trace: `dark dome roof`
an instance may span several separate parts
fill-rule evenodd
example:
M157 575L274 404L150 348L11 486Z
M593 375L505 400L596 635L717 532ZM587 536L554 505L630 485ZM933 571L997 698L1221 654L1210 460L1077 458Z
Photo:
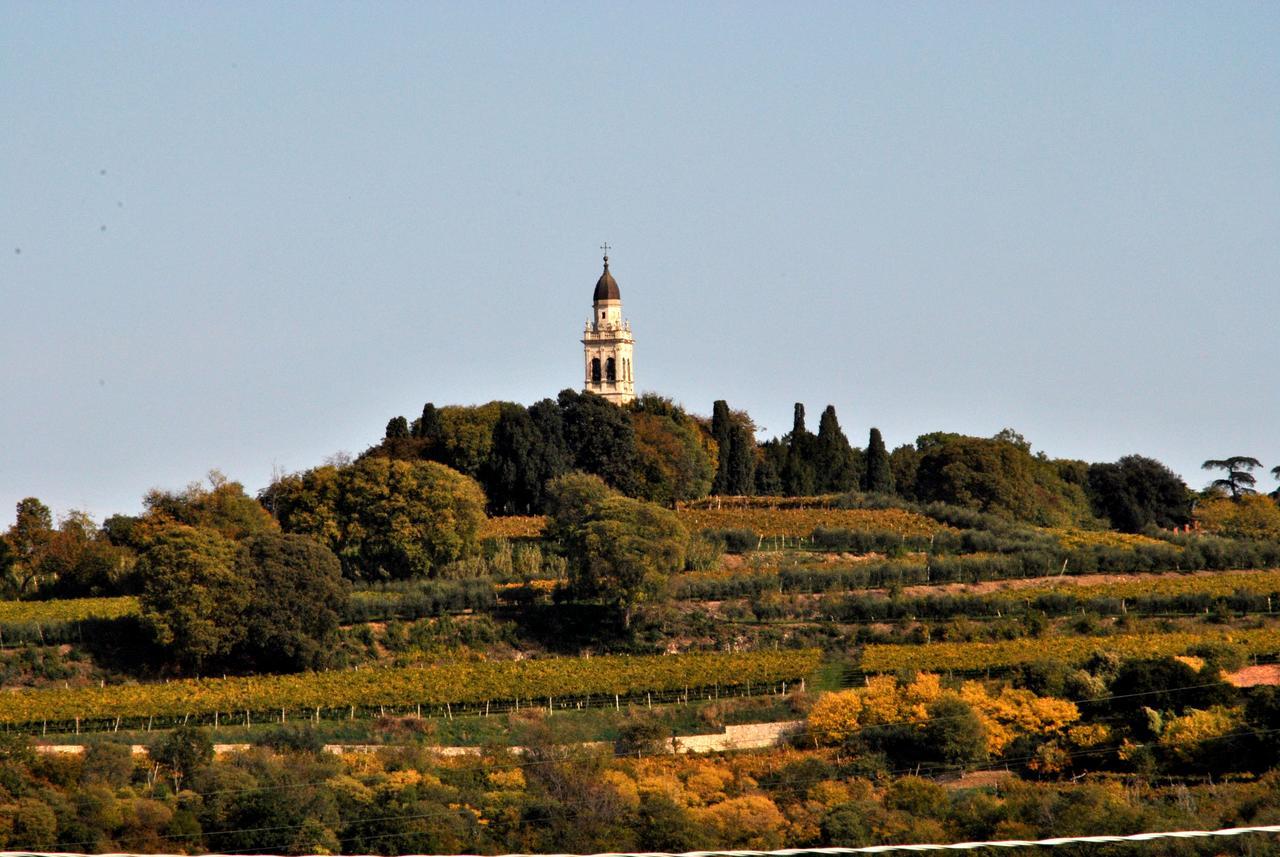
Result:
M609 271L608 257L604 256L604 269L595 287L593 301L612 300L620 300L620 292L616 281Z

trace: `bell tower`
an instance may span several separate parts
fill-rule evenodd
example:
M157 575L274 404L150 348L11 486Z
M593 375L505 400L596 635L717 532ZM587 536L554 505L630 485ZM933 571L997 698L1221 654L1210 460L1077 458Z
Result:
M609 269L608 243L601 246L604 251L604 269L595 286L592 318L586 325L582 340L585 362L585 391L596 393L616 404L625 404L635 398L632 364L634 342L629 323L622 318L622 305L618 286Z

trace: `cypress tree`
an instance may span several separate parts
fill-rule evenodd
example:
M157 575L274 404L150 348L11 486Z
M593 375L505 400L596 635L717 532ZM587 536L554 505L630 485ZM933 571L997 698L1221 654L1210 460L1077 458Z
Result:
M730 438L727 487L731 495L746 495L753 494L755 489L756 449L755 439L750 423L743 419L738 419L733 422Z
M437 408L433 403L429 402L424 405L421 417L416 424L416 437L429 440L439 437L443 428L442 422Z
M730 489L730 462L733 439L729 408L725 400L714 401L711 427L712 435L718 446L718 465L711 489L711 494L718 495L733 493Z
M862 482L862 489L869 492L895 493L895 482L889 456L878 428L872 427L870 431L866 457L866 468Z
M815 488L823 493L841 493L853 489L858 483L857 456L839 425L834 406L828 405L822 414L813 457L814 467L817 475Z
M796 403L794 407L793 429L788 437L786 459L781 476L783 490L789 496L807 496L813 494L815 489L815 470L812 458L813 437L805 428L805 411L803 403Z

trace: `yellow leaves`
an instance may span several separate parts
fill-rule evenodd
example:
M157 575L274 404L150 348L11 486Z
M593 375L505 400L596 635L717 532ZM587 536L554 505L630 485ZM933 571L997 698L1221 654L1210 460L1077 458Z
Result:
M1158 743L1172 751L1175 756L1184 761L1190 761L1199 748L1201 742L1222 737L1238 729L1241 723L1240 710L1219 706L1215 706L1206 710L1193 709L1184 715L1165 719Z
M390 771L380 784L380 791L394 793L407 788L422 784L427 777L436 781L427 785L440 785L439 779L412 769Z
M1066 738L1073 746L1083 749L1087 749L1101 746L1109 742L1112 736L1111 728L1104 724L1087 724L1070 728L1066 732Z
M780 848L783 843L783 829L787 821L772 800L763 796L752 795L725 800L698 812L698 818L715 832L713 839L720 848L765 850Z
M725 799L727 795L727 789L733 782L733 776L731 772L717 766L706 765L700 767L687 778L685 785L691 804L696 805L708 805Z
M1060 733L1079 718L1079 710L1070 701L1049 697L1039 697L1027 690L1006 687L994 696L979 682L965 682L957 691L943 689L937 674L919 673L911 683L901 684L890 675L870 677L864 689L825 694L811 708L807 724L810 735L822 744L842 744L865 727L893 723L923 724L929 717L929 707L942 699L956 699L969 704L985 728L987 752L997 756L1021 734L1051 735Z
M639 777L637 785L640 794L651 794L660 795L679 805L687 805L688 801L682 783L676 776L666 773L647 775Z
M997 756L1021 733L1042 735L1057 733L1080 718L1079 711L1073 702L1050 697L1038 697L1026 689L1003 688L998 696L992 697L980 683L966 681L960 692L961 698L970 703L986 728L988 752Z
M1232 538L1280 539L1280 507L1266 495L1245 495L1236 500L1228 498L1214 498L1201 501L1196 505L1195 518L1205 532Z
M620 770L606 770L599 775L601 781L614 791L623 805L632 811L640 806L640 794L636 781Z
M807 724L810 735L823 744L841 744L856 733L861 727L860 716L863 710L863 691L849 690L824 694L815 702L809 713Z
M1130 549L1146 546L1166 546L1170 543L1152 537L1106 530L1100 531L1071 528L1046 528L1045 531L1056 537L1061 546L1069 550L1097 547L1105 547L1123 549Z
M518 768L502 769L492 769L487 775L488 783L497 790L512 791L520 791L526 787L526 780L523 770Z
M868 681L865 688L860 692L863 712L859 718L861 725L877 725L895 722L899 719L900 698L896 679L891 676L873 676Z

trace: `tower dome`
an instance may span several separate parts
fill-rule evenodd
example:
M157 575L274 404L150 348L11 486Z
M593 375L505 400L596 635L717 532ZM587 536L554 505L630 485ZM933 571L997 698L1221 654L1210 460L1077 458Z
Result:
M609 270L608 244L601 247L605 251L604 269L597 282L593 298L592 318L586 325L583 335L585 380L584 389L619 405L627 403L635 398L632 361L634 344L630 324L622 317L622 304L617 283Z
M593 301L620 300L620 292L616 281L609 270L609 257L604 255L604 269L595 286Z

